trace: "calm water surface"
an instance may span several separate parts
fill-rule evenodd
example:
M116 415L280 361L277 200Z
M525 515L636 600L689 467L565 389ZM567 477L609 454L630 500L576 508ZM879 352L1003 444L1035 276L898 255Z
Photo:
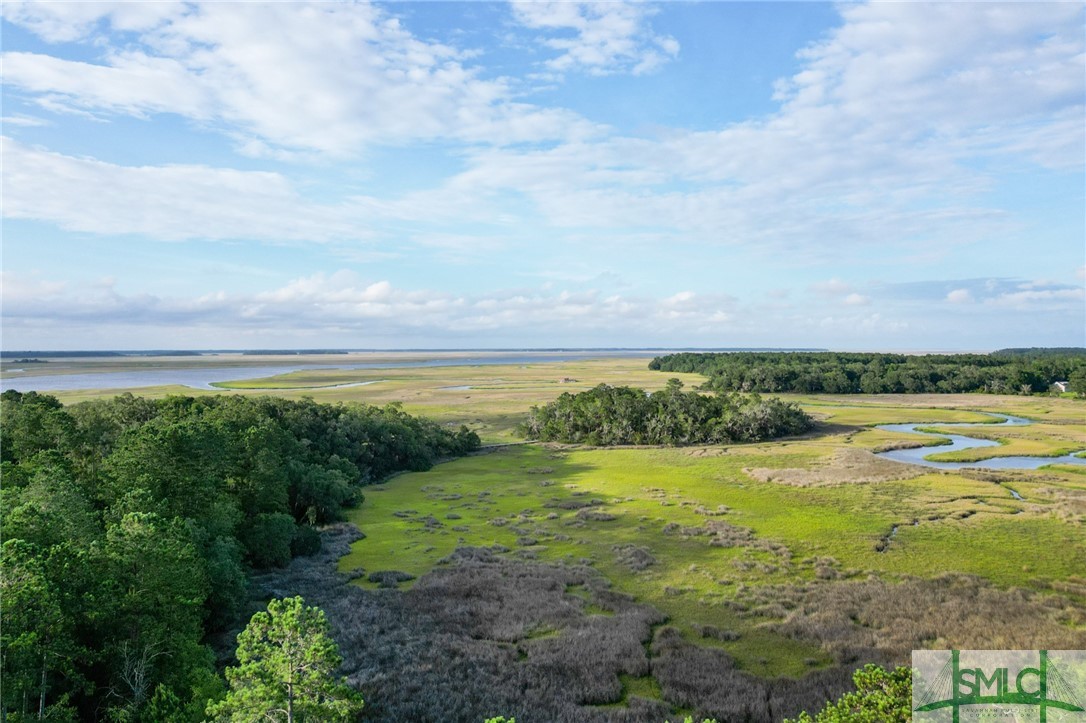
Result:
M878 425L877 429L921 434L935 438L952 440L950 445L892 450L877 454L878 456L897 461L944 469L980 468L993 469L1035 469L1052 464L1071 464L1086 465L1086 459L1072 455L1053 457L1027 457L1023 456L1001 457L972 462L939 462L925 459L930 455L965 449L1000 446L996 441L951 434L936 434L918 431L918 427L973 427L979 425L966 423L925 423L921 424L900 424ZM1007 415L995 414L990 415L1003 421L985 426L1027 426L1031 424L1031 420Z

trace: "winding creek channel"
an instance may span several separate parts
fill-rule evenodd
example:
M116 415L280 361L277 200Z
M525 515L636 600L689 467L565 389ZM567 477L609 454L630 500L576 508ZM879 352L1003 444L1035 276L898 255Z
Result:
M876 426L881 430L919 434L936 439L950 439L950 444L903 449L896 449L878 453L877 456L901 462L951 470L966 468L1005 469L1034 469L1053 464L1086 465L1086 458L1078 457L1073 454L1053 457L1018 456L997 457L983 460L966 462L944 462L928 460L928 456L959 450L984 447L999 447L1000 442L953 434L939 434L922 431L918 428L977 427L977 423L922 423L918 424L889 424ZM983 425L987 427L1026 426L1033 424L1029 419L999 414L990 414L1001 422ZM1013 490L1014 497L1021 499Z

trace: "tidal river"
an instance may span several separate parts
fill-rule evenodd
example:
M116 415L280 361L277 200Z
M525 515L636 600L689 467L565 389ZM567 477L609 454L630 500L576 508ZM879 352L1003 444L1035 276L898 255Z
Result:
M923 424L898 424L878 425L877 429L921 434L937 439L949 439L951 444L938 446L891 450L879 453L878 456L897 461L944 469L960 469L968 467L992 469L1035 469L1052 464L1067 464L1086 465L1086 458L1077 457L1073 454L1056 457L1034 457L1022 456L1000 457L972 462L942 462L927 460L927 456L963 449L999 446L999 442L953 434L937 434L919 431L918 427L976 427L976 423L927 423ZM984 426L1026 426L1031 424L1030 420L1001 414L990 415L1002 421Z

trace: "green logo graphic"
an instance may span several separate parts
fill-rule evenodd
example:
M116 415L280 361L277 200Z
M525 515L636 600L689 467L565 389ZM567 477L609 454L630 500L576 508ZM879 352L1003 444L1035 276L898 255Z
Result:
M914 714L927 713L948 709L953 723L960 723L963 708L969 706L986 706L986 720L995 715L1013 715L1003 709L1007 706L1034 706L1041 723L1048 723L1050 712L1060 712L1058 720L1080 720L1079 716L1066 718L1067 714L1086 713L1082 700L1086 683L1086 655L1081 651L1056 651L1055 661L1048 651L970 651L968 664L962 662L962 651L913 651ZM949 656L933 676L935 665L947 652ZM916 716L916 720L938 720L930 716Z

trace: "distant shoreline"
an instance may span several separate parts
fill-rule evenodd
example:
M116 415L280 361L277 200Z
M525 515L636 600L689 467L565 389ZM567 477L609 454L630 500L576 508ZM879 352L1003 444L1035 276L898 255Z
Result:
M0 361L26 357L65 358L143 357L207 356L218 355L259 356L292 356L400 353L536 353L554 352L559 353L607 352L612 353L635 352L641 353L674 352L822 352L830 350L822 348L765 347L535 347L469 348L349 348L305 349L214 349L180 350L24 350L0 351Z
M369 352L313 354L295 354L191 353L171 356L167 351L149 355L131 353L80 357L73 353L58 357L41 356L52 360L47 364L23 364L6 360L0 367L0 388L6 390L46 392L103 389L128 389L174 385L205 390L224 390L223 383L275 376L299 371L329 369L364 371L380 369L541 364L599 359L637 359L646 362L661 352L650 350L621 350L549 351L527 352L505 351L468 352L464 351L418 352ZM18 351L18 358L33 356Z

